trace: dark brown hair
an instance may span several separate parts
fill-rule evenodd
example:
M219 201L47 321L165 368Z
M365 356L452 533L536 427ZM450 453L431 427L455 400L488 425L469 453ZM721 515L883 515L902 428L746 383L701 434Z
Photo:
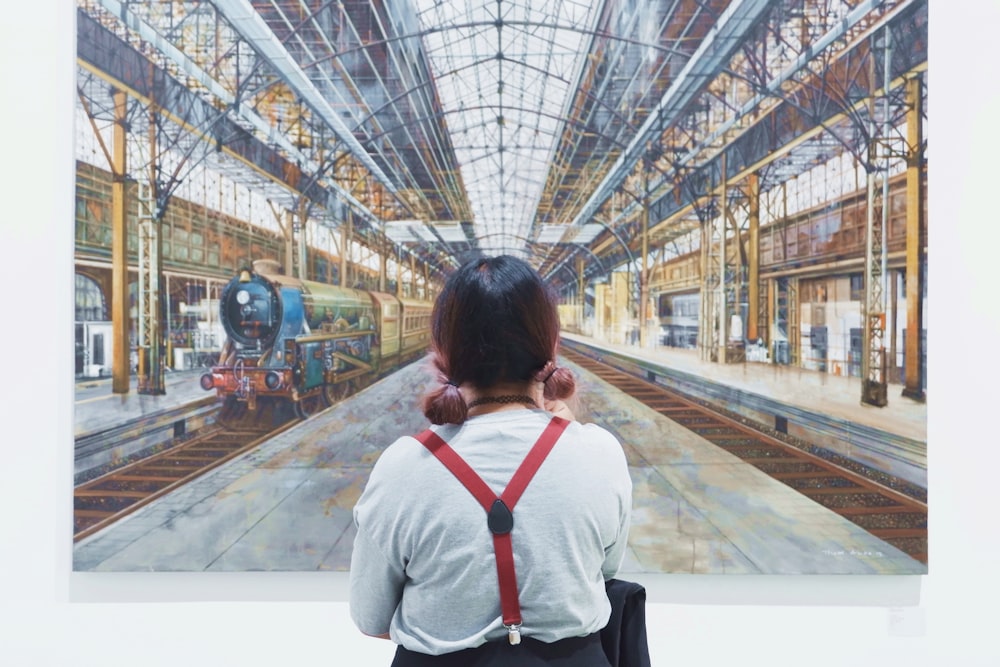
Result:
M574 393L575 381L571 371L554 366L560 329L556 298L533 269L522 260L507 255L470 261L450 276L436 301L432 315L432 362L440 374L441 385L431 390L424 398L424 414L435 424L465 422L467 408L457 386L467 382L479 390L488 389L498 383L540 381L545 383L544 396L548 399L566 399Z

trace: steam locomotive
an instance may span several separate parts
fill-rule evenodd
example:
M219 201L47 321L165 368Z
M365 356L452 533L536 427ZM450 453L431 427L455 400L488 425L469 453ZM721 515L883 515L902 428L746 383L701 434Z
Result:
M227 335L218 364L200 378L201 387L207 391L213 390L230 405L237 403L254 412L262 400L290 404L297 415L303 419L336 402L379 377L423 354L429 345L432 303L379 292L366 292L281 275L277 262L261 259L229 280L220 295L220 319Z

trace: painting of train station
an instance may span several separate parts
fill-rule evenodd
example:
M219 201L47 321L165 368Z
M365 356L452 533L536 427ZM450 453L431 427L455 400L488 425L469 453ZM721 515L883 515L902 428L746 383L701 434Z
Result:
M428 362L434 301L450 274L471 259L506 254L528 261L558 298L562 334L558 362L576 375L575 418L610 430L623 446L634 488L625 577L664 574L923 574L928 572L927 400L928 1L823 0L631 2L443 3L426 0L303 2L78 0L76 20L74 536L75 571L348 571L355 532L352 511L375 463L392 441L427 428L419 399L436 380Z

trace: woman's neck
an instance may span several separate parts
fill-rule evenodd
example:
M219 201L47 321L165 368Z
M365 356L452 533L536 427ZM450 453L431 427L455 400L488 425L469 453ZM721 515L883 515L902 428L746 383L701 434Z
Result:
M543 384L535 382L525 383L504 383L495 385L485 389L467 388L463 386L461 390L468 406L468 416L473 416L528 407L541 407L543 403Z

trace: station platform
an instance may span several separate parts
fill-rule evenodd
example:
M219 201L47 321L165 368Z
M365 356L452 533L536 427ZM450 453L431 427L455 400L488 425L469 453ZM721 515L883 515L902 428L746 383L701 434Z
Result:
M569 345L582 346L594 351L606 361L617 361L619 366L643 373L657 383L692 394L756 421L913 484L927 490L927 403L902 396L902 386L890 384L888 388L888 405L879 407L861 403L861 378L840 376L783 365L755 362L722 364L700 360L698 350L656 346L651 348L613 344L588 337L564 332L563 337Z
M417 405L431 376L425 361L418 361L279 435L253 451L223 465L73 546L73 567L78 571L347 571L353 542L352 510L381 451L400 435L417 433L428 425ZM634 484L633 513L628 552L621 575L641 581L641 573L732 574L925 574L926 566L825 508L715 446L564 359L578 376L578 421L597 422L617 435L625 450Z
M206 369L170 371L164 377L165 393L158 395L138 394L135 376L130 378L130 390L128 394L113 394L111 388L112 382L110 378L78 380L75 385L75 407L74 434L78 437L120 425L124 421L186 405L194 401L208 397L214 397L214 392L207 392L200 387L199 378Z
M164 444L183 432L193 430L204 424L207 415L216 402L215 392L207 392L200 387L199 379L204 369L169 371L164 378L165 393L156 395L138 393L135 376L130 378L130 390L128 394L114 394L110 378L78 380L74 389L74 473L78 480L86 476L100 473L109 465ZM108 439L114 442L113 446L106 446Z

